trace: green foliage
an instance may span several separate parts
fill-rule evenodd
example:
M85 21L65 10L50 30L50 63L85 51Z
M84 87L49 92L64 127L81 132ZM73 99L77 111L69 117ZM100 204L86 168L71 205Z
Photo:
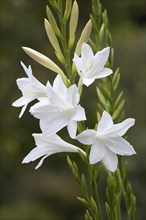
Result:
M86 210L85 219L86 220L93 220L93 219L88 210Z
M125 173L125 171L119 169L113 174L109 173L107 179L106 196L106 200L107 200L105 204L107 216L109 220L121 220L121 207L120 209L123 194L125 201L127 209L128 216L130 220L134 220L136 213L136 200L134 195L132 191L132 188L128 180L126 174L123 180L121 173ZM120 80L120 72L118 67L113 74L101 80L101 81L98 85L97 89L98 101L99 101L98 106L97 119L100 120L102 112L105 110L111 114L113 119L118 122L122 121L124 118L124 106L125 102L122 90L120 93L117 92ZM102 13L100 1L92 0L92 13L91 17L93 24L94 37L96 42L95 44L91 39L90 41L96 51L97 51L105 46L103 45L110 46L111 49L107 67L113 68L114 56L114 51L112 47L112 39L111 34L109 30L109 24L108 15L106 10ZM97 8L97 10L94 9ZM96 49L95 47L96 44Z
M121 207L120 208L121 194L121 186L118 178L116 173L114 174L110 173L108 177L107 176L107 181L106 194L107 202L105 203L106 207L106 209L107 215L109 220L119 220L121 219L121 215L120 211Z

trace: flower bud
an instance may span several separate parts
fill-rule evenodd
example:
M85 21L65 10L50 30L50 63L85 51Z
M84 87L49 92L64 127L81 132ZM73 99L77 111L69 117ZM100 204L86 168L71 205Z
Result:
M67 21L69 17L71 12L72 0L66 0L66 4L64 16L64 19Z
M99 34L100 41L102 41L104 34L105 28L105 24L103 23L100 29Z
M75 38L75 34L78 22L79 12L78 5L76 1L74 1L72 9L70 21L69 26L69 40L70 38L69 43L70 47L72 47L74 43Z
M46 10L46 12L48 19L55 34L60 37L61 35L60 31L58 27L54 17L49 7L47 5Z
M61 53L61 52L60 48L59 43L51 26L48 20L46 19L45 18L44 23L46 32L48 37L50 41L50 42L57 53Z
M37 62L44 66L45 67L61 75L62 78L65 84L68 85L68 80L64 73L63 72L60 68L60 67L56 65L53 61L46 56L30 48L26 47L22 47L23 49L26 53L28 55Z
M75 50L75 54L79 56L81 52L81 48L83 43L85 43L89 40L92 28L92 22L93 21L89 20L83 30L80 37Z

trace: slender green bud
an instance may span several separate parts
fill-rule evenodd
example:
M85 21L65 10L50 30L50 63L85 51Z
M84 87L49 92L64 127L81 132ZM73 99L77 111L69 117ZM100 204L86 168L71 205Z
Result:
M56 9L58 8L58 4L57 4L56 0L49 0L49 2L55 10Z
M77 197L77 199L87 207L89 206L89 202L88 204L87 200L85 200L85 199L81 197Z
M46 32L48 37L50 41L50 42L57 53L61 53L61 49L60 48L59 43L52 28L52 27L47 19L44 19L44 23Z
M102 17L105 24L107 28L109 27L108 16L107 11L105 9L103 13L102 12Z
M104 35L105 25L104 23L103 23L100 29L99 34L100 41L102 41Z
M78 22L79 12L78 4L77 4L76 0L75 0L73 4L71 15L69 26L69 47L70 49L73 45L75 40L75 34Z
M75 54L77 54L79 56L81 52L81 48L83 43L85 42L85 43L89 40L92 28L92 22L90 19L85 26L82 32L78 42L75 50Z
M58 59L61 63L64 63L65 62L64 57L61 51L58 40L56 37L51 25L50 25L49 21L45 19L44 22L47 35L50 41L50 42L55 50L55 53Z
M65 59L62 53L55 52L55 54L59 61L63 64L65 63Z
M49 7L47 5L46 10L46 12L47 16L52 28L57 36L61 37L61 33L58 27L55 19Z
M85 219L86 220L93 220L93 219L88 210L86 210Z
M72 0L66 0L66 5L64 15L64 19L67 21L70 15L71 11L72 4Z
M62 78L65 84L68 85L68 80L64 73L63 72L60 68L60 67L56 65L53 61L46 56L30 48L26 47L22 47L26 54L28 55L37 62L44 66L45 67L61 75Z

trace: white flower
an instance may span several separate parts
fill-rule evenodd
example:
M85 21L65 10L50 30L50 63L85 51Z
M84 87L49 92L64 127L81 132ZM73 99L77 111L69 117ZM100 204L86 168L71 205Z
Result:
M35 138L35 143L37 147L36 147L23 159L22 163L28 163L37 159L41 157L43 157L42 158L38 164L35 169L38 169L42 164L45 158L53 154L61 152L74 152L83 151L81 152L85 154L85 152L81 149L73 145L68 143L63 140L56 134L55 134L51 136L47 136L43 134L33 134L34 140Z
M104 111L102 116L101 119L98 124L97 131L90 129L84 131L80 134L77 136L77 140L86 145L92 145L91 148L90 154L89 156L91 165L92 164L94 164L102 160L107 169L113 172L117 169L118 159L116 154L129 156L136 153L131 145L123 138L120 136L123 136L130 127L134 125L135 121L134 119L130 118L125 120L121 123L117 124L113 124L112 118L111 117L108 113Z
M22 116L28 104L35 99L37 99L41 97L45 97L46 95L46 87L41 83L33 76L31 66L30 66L27 68L21 61L21 64L28 77L29 78L21 78L16 80L19 89L20 89L22 93L22 97L17 100L14 102L13 102L12 106L16 107L20 107L23 106L23 107L20 113L19 118Z
M57 132L63 128L63 127L67 126L68 131L70 136L73 138L75 138L77 127L77 121L87 120L86 119L86 118L84 110L80 105L78 105L80 97L79 95L77 86L75 84L71 86L68 88L64 85L63 81L60 75L57 75L57 76L54 81L54 82L52 87L49 82L47 83L46 88L48 99L43 100L31 107L30 111L36 118L40 119L40 126L42 130L42 132L51 135Z
M73 60L74 63L76 67L78 73L82 79L84 85L88 86L94 82L95 80L96 79L105 77L111 74L112 74L112 70L108 68L104 68L109 56L110 49L109 47L105 48L101 51L97 52L94 56L92 49L88 44L84 43L83 44L81 50L81 57L80 57L75 54Z

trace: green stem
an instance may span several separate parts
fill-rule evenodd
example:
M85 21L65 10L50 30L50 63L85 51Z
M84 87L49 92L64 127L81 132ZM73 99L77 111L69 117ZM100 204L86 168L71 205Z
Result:
M70 49L68 47L67 37L66 26L67 26L66 24L66 20L64 18L62 6L62 0L58 1L58 3L59 10L58 11L58 15L60 22L62 36L61 41L64 54L65 60L66 63L64 65L67 75L69 78L70 79L71 79L72 73L71 61L70 57L71 57L70 53ZM72 85L74 81L73 78L71 83Z
M91 183L92 185L92 194L96 202L97 208L98 208L99 220L102 220L103 219L101 209L99 198L97 187L97 182L95 180Z

